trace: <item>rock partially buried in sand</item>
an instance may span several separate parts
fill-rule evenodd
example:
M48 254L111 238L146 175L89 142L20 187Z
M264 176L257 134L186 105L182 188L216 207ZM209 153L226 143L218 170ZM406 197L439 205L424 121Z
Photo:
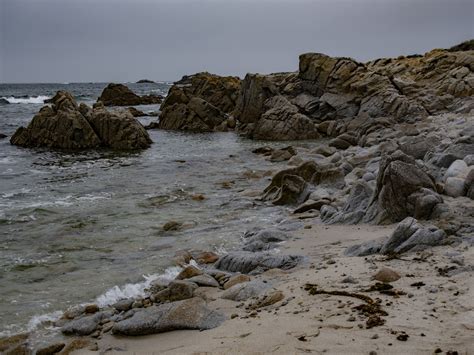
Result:
M60 90L51 100L52 106L44 106L26 128L20 127L11 138L11 144L29 148L44 147L58 149L85 149L105 147L122 150L132 150L148 148L152 142L144 127L127 112L108 112L102 105L97 105L92 109L84 104L78 105L70 93Z
M106 106L132 106L139 105L160 104L162 101L162 97L158 96L149 95L145 96L139 96L134 93L126 86L122 84L117 84L111 83L105 88L100 96L97 101L102 103Z
M250 273L256 273L263 272L270 269L278 268L286 270L293 268L299 264L303 260L303 256L293 255L274 255L269 253L261 252L254 253L250 252L236 252L225 255L218 260L215 265L216 268L221 270L233 272L239 272L247 274Z
M204 330L214 328L218 326L225 320L225 316L215 311L209 309L201 298L192 298L192 299L164 304L150 307L135 312L132 317L116 323L112 329L113 334L135 336L153 334L176 330L191 329Z
M400 279L401 276L395 271L391 269L384 267L375 274L374 279L381 282L385 283L389 283L394 282Z
M237 301L243 301L248 299L259 295L263 292L267 290L271 287L268 283L265 283L259 280L248 281L250 282L241 283L237 284L229 288L222 294L221 298Z
M349 247L344 253L349 256L364 256L378 253L383 254L398 254L410 251L420 251L433 246L443 245L446 240L446 234L443 230L431 225L425 226L421 225L417 220L411 217L407 217L403 221L399 223L397 227L390 237L375 240Z
M247 275L242 274L238 274L229 278L229 280L223 284L223 288L226 290L230 288L235 285L242 283L248 282L251 280L249 276Z

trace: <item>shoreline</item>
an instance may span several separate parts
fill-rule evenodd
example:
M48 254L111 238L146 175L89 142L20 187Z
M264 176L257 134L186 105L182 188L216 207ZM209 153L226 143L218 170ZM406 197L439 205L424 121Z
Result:
M202 294L210 308L224 313L228 318L221 326L207 331L184 330L139 337L120 337L106 335L98 341L98 349L109 354L139 353L174 354L209 353L215 354L242 353L321 353L336 354L340 353L365 354L374 351L380 354L431 354L440 348L443 352L456 351L460 354L469 354L474 322L468 315L473 314L474 304L469 285L474 282L473 275L465 272L449 277L439 276L435 267L453 263L445 254L449 251L458 251L464 247L436 247L425 253L411 253L399 259L388 259L379 255L365 257L347 257L342 254L347 246L389 235L396 226L346 226L313 224L311 229L297 230L294 238L280 246L282 253L299 253L309 258L307 263L287 271L273 269L251 279L268 281L275 289L283 292L285 299L254 311L246 311L241 305L250 303L225 300L218 297L221 292L214 288L203 288ZM352 297L325 295L311 295L302 288L307 283L316 284L325 290L361 293L382 301L383 308L388 314L383 325L369 329L365 326L366 317L359 315L350 308L362 302ZM372 277L382 267L388 267L400 273L401 279L391 284L398 290L407 293L396 297L373 292L360 292L374 284ZM402 334L408 334L407 341L396 339ZM422 281L426 286L417 287L409 286ZM87 350L79 350L78 354L94 353ZM473 257L473 251L468 250L465 257ZM420 263L419 257L426 258L424 263Z

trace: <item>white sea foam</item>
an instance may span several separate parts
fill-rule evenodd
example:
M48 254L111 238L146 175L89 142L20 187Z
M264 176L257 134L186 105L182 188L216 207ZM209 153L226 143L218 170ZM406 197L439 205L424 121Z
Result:
M145 275L143 276L145 280L143 282L132 284L126 284L120 287L119 286L115 286L110 289L96 299L96 303L101 307L111 305L122 299L132 298L136 298L145 295L145 290L150 286L153 281L160 279L167 281L171 281L181 272L182 268L180 267L170 267L162 274Z
M55 312L39 315L32 317L29 322L27 326L27 328L29 332L33 331L43 324L53 322L57 320L62 316L63 312L61 311L55 311Z
M11 104L40 104L44 103L44 101L51 98L52 97L42 95L24 98L7 97L3 97L1 98L7 101Z

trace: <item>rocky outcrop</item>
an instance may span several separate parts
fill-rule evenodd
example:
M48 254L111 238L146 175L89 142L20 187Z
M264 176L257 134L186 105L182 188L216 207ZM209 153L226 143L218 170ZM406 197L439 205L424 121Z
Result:
M162 97L152 95L140 96L131 91L126 85L120 84L111 83L104 89L97 101L102 103L106 106L132 106L139 105L160 104L162 101Z
M436 205L443 202L442 198L437 194L434 178L424 171L421 167L417 166L414 159L406 155L399 150L391 155L383 157L380 163L379 171L376 182L376 187L370 201L366 216L364 217L365 221L373 221L377 223L382 223L386 222L391 223L400 221L406 217L410 216L422 219L429 219L434 211Z
M59 91L51 100L52 105L43 107L26 128L20 127L11 138L11 144L29 148L44 147L58 149L84 149L104 147L123 150L143 149L149 147L152 142L144 127L127 112L109 112L100 104L96 104L93 109L84 104L78 105L70 93Z
M474 106L474 52L467 41L466 44L451 50L434 50L422 56L399 57L395 59L380 59L365 63L361 63L349 58L334 58L320 53L306 53L299 57L299 72L266 75L248 74L242 83L241 92L235 113L241 131L250 137L261 139L284 140L317 138L319 135L335 137L346 132L353 133L355 141L339 139L332 144L349 146L357 144L362 145L367 144L365 136L378 127L396 122L413 122L430 115L451 111L469 112ZM349 127L355 121L357 127Z
M215 311L209 309L201 298L192 298L188 300L173 302L150 307L137 311L130 318L117 322L112 329L113 334L132 336L146 335L159 333L176 330L191 329L204 330L214 328L218 326L225 320L225 316Z
M230 118L229 114L234 110L240 86L240 80L236 77L223 77L207 73L199 73L194 75L185 77L172 86L168 94L161 107L161 113L158 128L173 130L179 130L195 132L209 132L217 130L223 130L235 128L235 122Z
M381 224L398 222L409 216L421 219L429 219L437 213L437 206L443 203L442 197L438 194L434 178L420 166L418 166L414 159L400 151L396 151L392 154L384 156L380 162L378 173L374 188L367 182L362 179L355 182L351 188L350 193L343 208L339 210L326 210L321 215L321 219L328 224L343 223L347 224L366 223L372 223Z
M278 172L272 179L271 183L264 191L263 200L269 200L278 205L299 204L306 201L312 190L316 186L320 187L329 185L334 188L341 188L345 186L344 175L340 168L330 165L319 165L312 161L308 161L295 168L287 169Z

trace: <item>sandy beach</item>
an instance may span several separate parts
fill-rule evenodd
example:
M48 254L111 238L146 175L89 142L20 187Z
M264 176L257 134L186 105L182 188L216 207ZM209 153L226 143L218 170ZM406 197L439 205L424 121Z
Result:
M472 260L474 252L461 245L457 247L438 247L425 252L408 254L399 259L390 260L382 256L358 257L344 257L343 252L346 247L358 242L365 241L388 235L393 231L394 226L326 226L312 224L311 228L295 232L294 239L281 246L281 253L299 253L307 256L307 262L302 266L290 271L270 270L256 277L269 283L284 294L284 299L272 305L254 310L245 310L245 306L253 300L239 302L220 299L219 295L222 291L215 288L206 288L201 292L210 308L224 312L228 318L220 327L205 331L184 330L148 336L122 338L108 335L98 341L100 351L109 354L261 354L265 353L286 354L303 354L308 353L323 354L422 354L445 353L472 354L472 345L474 341L474 311L473 290L474 278L472 272L467 271L451 276L441 276L438 268L455 265L461 270L462 266L454 263L448 255L457 255L458 260ZM311 295L303 288L306 283L317 284L322 290L361 293L380 300L382 308L389 314L383 318L386 324L366 330L366 317L359 314L351 308L362 303L359 298L329 295ZM361 292L375 283L373 276L381 267L387 267L398 272L402 278L392 284L395 290L405 293L395 297L374 292ZM78 354L94 353L82 349ZM424 286L411 286L422 282Z

